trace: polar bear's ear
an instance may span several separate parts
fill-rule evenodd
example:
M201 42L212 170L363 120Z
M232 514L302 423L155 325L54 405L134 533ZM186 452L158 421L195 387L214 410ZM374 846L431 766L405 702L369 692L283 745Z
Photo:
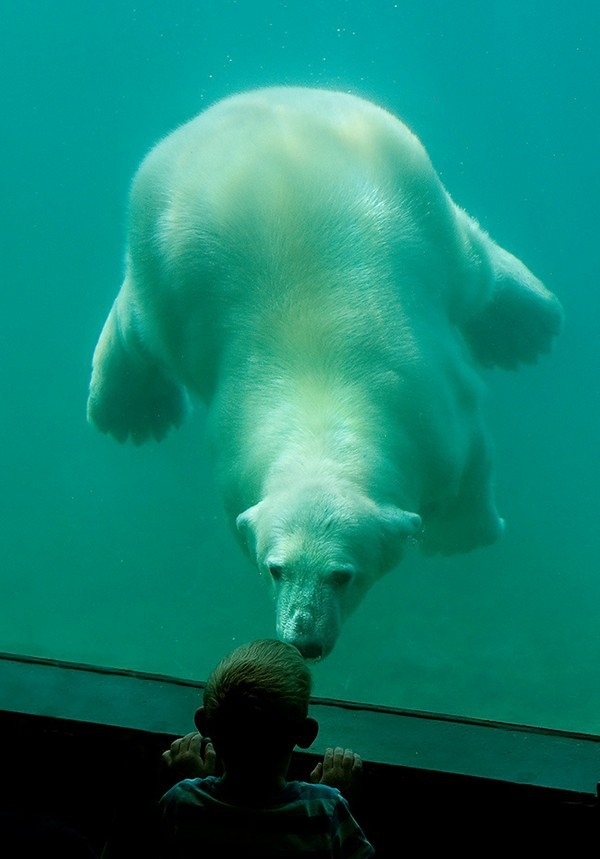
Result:
M380 508L381 516L384 525L391 534L399 538L413 536L417 534L421 528L422 522L421 518L418 514L406 511L398 507L391 505L387 505Z
M239 534L249 551L253 551L256 543L256 522L261 502L249 508L237 516L236 521L236 527Z

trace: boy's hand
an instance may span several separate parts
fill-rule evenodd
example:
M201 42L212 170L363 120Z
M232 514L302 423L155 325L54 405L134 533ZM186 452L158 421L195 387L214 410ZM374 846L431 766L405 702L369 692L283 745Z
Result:
M202 778L214 774L216 767L216 754L210 739L204 738L197 732L191 732L171 743L170 749L162 754L163 761L178 780L198 777Z
M323 761L318 763L310 775L311 782L325 784L339 789L342 794L349 798L356 789L359 780L362 774L362 758L350 749L344 749L340 747L326 749Z

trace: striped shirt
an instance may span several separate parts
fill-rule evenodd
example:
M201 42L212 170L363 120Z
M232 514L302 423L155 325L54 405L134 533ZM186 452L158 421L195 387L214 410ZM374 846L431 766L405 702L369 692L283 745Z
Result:
M374 849L351 813L347 803L338 790L328 786L297 781L287 782L275 802L267 806L235 805L225 801L221 778L211 776L206 778L186 779L173 786L160 800L159 808L162 844L166 856L178 859L208 855L232 855L252 859L291 859L297 855L307 859L367 859L374 855Z

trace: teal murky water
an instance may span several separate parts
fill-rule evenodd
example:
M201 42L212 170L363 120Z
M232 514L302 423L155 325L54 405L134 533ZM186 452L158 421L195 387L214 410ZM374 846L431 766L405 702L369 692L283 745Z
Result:
M226 527L204 447L202 412L162 443L140 448L119 445L88 427L84 415L91 354L122 274L127 185L140 159L156 140L221 96L252 86L280 83L334 86L370 97L397 112L419 134L450 193L502 244L522 258L564 302L567 324L551 356L517 373L489 372L488 420L496 443L498 503L508 531L499 544L460 558L430 561L412 556L374 589L349 623L334 653L315 668L316 695L600 733L600 495L600 403L597 274L600 8L589 2L428 2L234 2L79 3L23 0L6 6L0 33L3 83L0 378L2 382L0 469L0 650L202 679L225 651L248 638L273 635L273 612L266 591Z

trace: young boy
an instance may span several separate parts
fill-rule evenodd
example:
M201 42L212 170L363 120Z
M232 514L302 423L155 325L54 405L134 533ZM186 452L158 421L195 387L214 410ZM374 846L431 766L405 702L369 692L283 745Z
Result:
M298 650L291 645L271 639L255 641L237 648L220 662L209 677L204 692L204 705L195 713L195 723L200 733L192 733L174 742L162 757L173 772L195 774L173 786L159 802L162 847L165 857L185 857L220 854L248 857L302 857L306 859L325 859L329 857L368 859L375 851L350 811L339 789L350 789L362 770L361 758L348 749L328 749L324 758L310 774L311 782L285 780L294 747L308 748L318 735L318 721L308 716L311 679L309 668ZM217 761L222 774L216 776Z

